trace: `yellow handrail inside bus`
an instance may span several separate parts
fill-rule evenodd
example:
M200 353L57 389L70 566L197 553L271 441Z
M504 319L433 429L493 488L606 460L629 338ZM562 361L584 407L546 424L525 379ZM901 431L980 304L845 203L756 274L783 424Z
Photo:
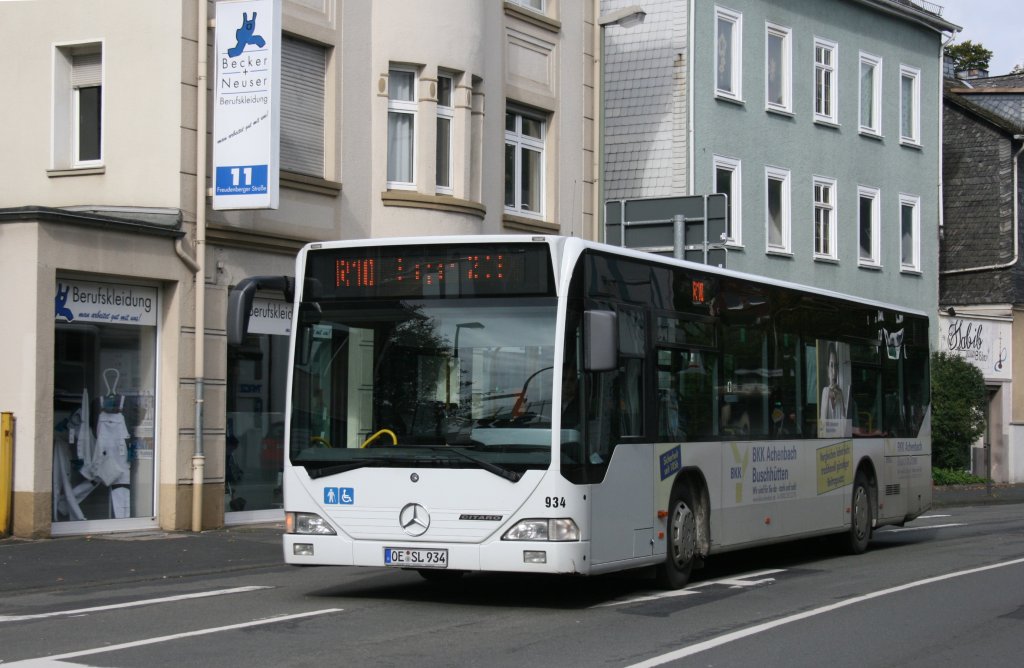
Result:
M364 448L382 435L386 434L390 436L392 440L392 445L397 445L397 435L392 431L386 428L378 431L365 440L360 447Z

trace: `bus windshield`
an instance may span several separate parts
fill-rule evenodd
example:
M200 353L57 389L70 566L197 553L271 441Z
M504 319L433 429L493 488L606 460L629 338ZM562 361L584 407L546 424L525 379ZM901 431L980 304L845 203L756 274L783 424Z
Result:
M290 460L316 477L367 466L477 467L516 481L527 468L547 468L550 461L556 299L552 296L517 296L395 299L378 297L362 299L330 299L300 302L294 359L290 435Z

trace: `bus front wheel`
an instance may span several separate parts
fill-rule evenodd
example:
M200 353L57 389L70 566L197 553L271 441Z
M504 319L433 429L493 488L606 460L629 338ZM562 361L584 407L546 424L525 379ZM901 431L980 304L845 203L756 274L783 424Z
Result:
M857 555L865 552L871 536L872 514L870 489L867 477L863 471L859 471L856 475L852 491L850 512L851 516L850 528L843 541L843 546L848 553Z
M695 506L687 489L683 488L673 492L668 519L668 540L665 562L658 568L657 577L660 585L669 589L680 589L688 582L697 554L697 518L694 511Z

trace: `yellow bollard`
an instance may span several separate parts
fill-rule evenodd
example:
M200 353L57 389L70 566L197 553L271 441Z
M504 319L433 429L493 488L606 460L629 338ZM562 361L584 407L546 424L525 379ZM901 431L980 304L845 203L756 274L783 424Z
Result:
M0 413L0 538L10 535L12 515L13 483L13 461L14 417L12 412Z

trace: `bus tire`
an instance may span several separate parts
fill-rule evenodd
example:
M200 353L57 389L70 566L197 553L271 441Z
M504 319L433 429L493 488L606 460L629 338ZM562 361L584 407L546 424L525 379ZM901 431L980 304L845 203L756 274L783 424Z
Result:
M667 589L680 589L686 585L697 558L697 518L692 497L687 488L681 487L674 491L671 498L667 529L666 561L657 568L657 578L659 585Z
M851 517L850 526L843 542L843 547L847 553L857 555L864 553L867 549L871 536L872 519L871 498L870 488L867 477L863 471L858 471L852 489L850 513Z

